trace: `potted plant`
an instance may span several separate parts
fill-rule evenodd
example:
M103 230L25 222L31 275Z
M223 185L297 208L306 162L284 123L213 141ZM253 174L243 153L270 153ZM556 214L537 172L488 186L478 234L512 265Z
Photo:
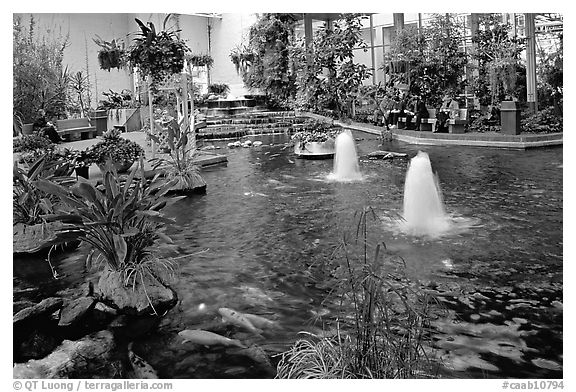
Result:
M89 168L93 162L92 154L88 149L84 150L66 149L64 153L67 160L74 169L77 177L79 176L88 179L89 177Z
M124 58L125 54L125 50L124 43L121 39L113 39L110 41L105 41L97 35L95 36L98 37L92 40L101 48L98 53L98 59L101 69L109 71L113 68L117 68L118 69L122 68L125 62Z
M210 55L206 54L197 54L193 53L186 56L186 58L187 62L192 66L197 67L201 67L205 66L209 68L211 68L213 64L214 60L213 59Z
M172 242L163 232L166 223L174 222L163 215L160 210L166 205L179 199L164 197L175 181L167 181L158 175L149 182L144 175L144 165L142 157L138 166L133 169L125 181L121 181L113 165L107 164L103 174L103 185L95 186L81 179L73 187L67 188L46 180L38 180L35 185L43 191L59 197L73 211L68 214L60 214L57 218L61 220L75 219L77 229L83 233L83 239L91 248L86 258L86 268L101 266L99 278L96 289L102 301L126 314L138 315L163 314L177 303L177 294L168 284L173 272L172 263L168 260L161 259L158 253L159 245L163 242Z
M332 157L335 153L335 139L338 134L342 132L342 128L326 122L318 121L313 121L305 123L302 127L296 128L295 134L291 136L291 141L294 146L294 153L302 157L308 157L327 158Z
M27 170L16 164L13 170L13 253L34 253L48 249L55 245L63 243L73 243L79 233L65 221L51 221L48 217L60 211L61 207L56 197L37 188L34 183L42 177L63 185L71 183L73 179L60 173L60 169L64 164L62 159L56 160L44 155L34 162Z
M203 193L206 189L206 183L200 174L200 168L194 162L194 155L195 151L187 147L188 141L187 133L188 129L182 129L175 119L165 113L157 120L155 120L154 125L162 133L164 143L168 146L169 158L156 158L151 160L154 169L160 169L168 180L175 182L169 192L176 194ZM160 144L161 140L157 135L149 135L156 143Z
M143 75L152 76L152 89L157 89L156 85L163 82L166 78L174 74L181 73L184 67L185 58L185 54L189 49L183 40L177 36L177 31L165 31L166 23L170 15L168 15L163 24L164 30L160 31L156 31L154 24L150 22L146 25L136 17L135 21L140 26L140 31L137 35L128 51L128 61L132 67L137 67Z
M126 172L139 157L144 155L144 151L142 147L135 142L121 137L119 131L115 129L107 131L103 135L103 140L96 144L88 148L87 154L91 157L92 161L98 165L103 173L106 161L111 160L118 172Z

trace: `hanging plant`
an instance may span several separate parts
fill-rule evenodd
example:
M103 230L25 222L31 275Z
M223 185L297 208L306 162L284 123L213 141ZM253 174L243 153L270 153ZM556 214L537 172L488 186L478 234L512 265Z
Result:
M112 39L112 41L106 41L97 35L95 36L98 37L92 40L101 48L98 53L98 59L100 66L100 68L109 71L113 68L119 69L123 67L125 62L125 53L124 42L120 39Z
M235 66L237 74L243 74L247 73L255 58L254 53L249 50L245 45L239 45L233 48L230 54L231 61Z
M180 39L176 33L180 30L174 31L168 31L164 30L157 32L154 25L151 21L146 25L137 18L135 19L141 30L138 34L128 52L128 60L131 67L138 67L142 74L151 76L153 85L150 87L155 89L157 85L161 83L170 76L176 74L181 73L184 67L185 58L185 54L189 49L183 40ZM165 20L163 24L165 28L169 15Z
M209 68L211 68L213 64L213 59L210 55L206 54L191 54L186 56L186 59L189 64L196 67L201 67L206 66Z

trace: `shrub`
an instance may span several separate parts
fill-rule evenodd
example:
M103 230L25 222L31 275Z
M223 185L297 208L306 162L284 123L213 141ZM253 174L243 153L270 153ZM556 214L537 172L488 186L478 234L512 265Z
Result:
M110 130L103 135L103 140L93 146L89 147L88 152L95 163L101 166L105 164L107 160L111 159L114 162L122 163L123 162L133 162L145 153L142 147L135 142L122 138L119 131L115 130Z
M550 133L563 132L563 118L561 115L557 115L553 107L549 107L532 114L525 114L521 120L521 128L523 132L532 133Z

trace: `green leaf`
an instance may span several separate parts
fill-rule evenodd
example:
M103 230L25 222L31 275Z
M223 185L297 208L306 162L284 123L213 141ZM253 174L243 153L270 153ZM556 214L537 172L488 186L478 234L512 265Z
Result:
M124 263L127 253L127 245L123 237L119 235L115 234L113 234L113 239L114 245L116 252L117 258L118 256L119 265L122 265Z
M91 270L92 268L92 262L93 256L95 252L95 249L92 249L87 256L85 262L85 266L87 270Z
M41 180L33 181L33 185L37 188L44 192L57 196L69 196L69 190L64 187L44 179L39 179Z

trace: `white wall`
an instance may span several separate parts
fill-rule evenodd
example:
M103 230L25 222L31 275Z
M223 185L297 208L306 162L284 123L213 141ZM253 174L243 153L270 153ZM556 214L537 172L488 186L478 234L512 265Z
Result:
M211 54L214 60L214 65L211 71L211 83L227 83L230 87L230 94L238 97L250 93L244 86L241 76L237 74L233 63L231 62L229 54L234 47L242 42L247 43L249 27L257 20L255 14L222 14L222 19L214 18L210 20L211 26Z

